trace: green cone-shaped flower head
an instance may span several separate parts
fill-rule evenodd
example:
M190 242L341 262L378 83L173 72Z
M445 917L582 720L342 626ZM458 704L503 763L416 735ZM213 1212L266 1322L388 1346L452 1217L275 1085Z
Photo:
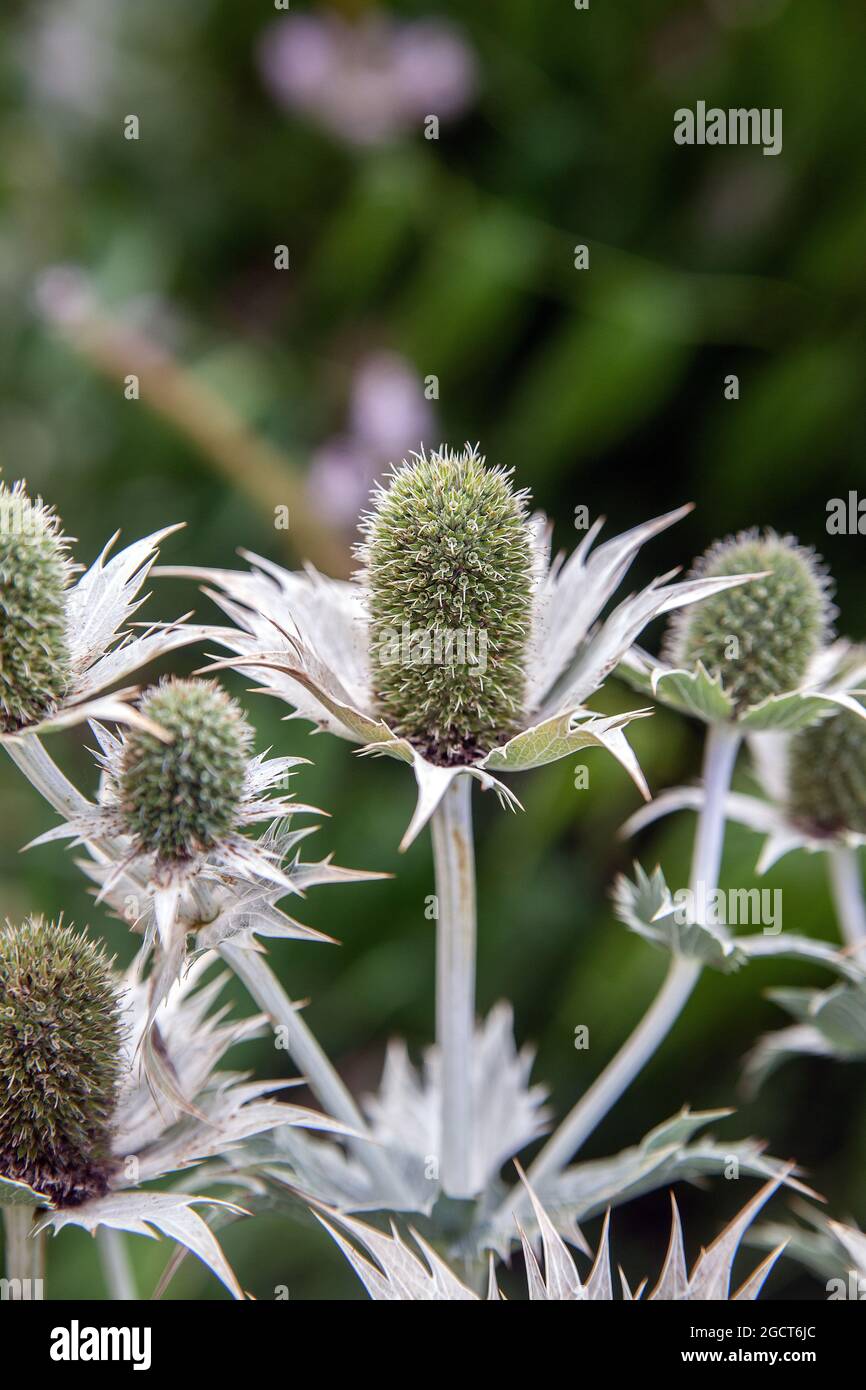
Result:
M0 1174L29 1184L63 1206L105 1193L113 1166L110 1154L112 1123L121 1066L123 1039L120 1006L109 963L101 949L84 935L62 926L35 919L0 928Z
M793 736L788 749L788 781L789 813L792 819L814 834L832 836L848 831L866 835L866 720L846 709Z
M0 732L14 732L49 715L64 695L71 675L67 638L66 590L71 573L68 549L56 516L39 502L31 501L20 483L11 489L0 483Z
M514 491L506 471L486 467L483 458L467 447L460 455L445 449L405 462L373 496L373 510L364 518L365 543L360 549L371 620L372 680L379 710L386 723L433 761L449 765L474 761L512 731L524 703L527 648L531 625L532 553L525 493Z
M669 625L665 656L676 667L694 668L699 661L712 676L720 676L724 687L740 711L770 696L795 690L804 680L810 661L829 634L832 611L828 596L829 579L813 553L797 545L792 537L780 537L770 531L760 535L756 530L715 543L695 564L691 575L709 578L754 573L765 576L724 591L678 612Z
M123 828L142 852L153 854L162 864L178 863L215 846L235 825L244 793L247 762L253 735L238 705L214 681L169 679L150 690L141 701L140 711L169 735L170 743L135 729L126 738L117 794Z

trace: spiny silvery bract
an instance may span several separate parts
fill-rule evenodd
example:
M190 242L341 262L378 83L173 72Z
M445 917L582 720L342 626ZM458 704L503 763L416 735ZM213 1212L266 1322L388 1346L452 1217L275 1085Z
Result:
M50 508L29 498L20 483L11 489L0 483L0 729L11 733L50 714L65 694L70 674L70 656L67 640L67 617L66 594L72 572L67 543L61 532L59 520Z
M828 634L830 622L829 580L813 553L797 545L792 537L749 531L714 544L694 565L692 575L708 578L741 574L761 575L743 586L718 593L670 621L666 654L675 666L691 668L701 663L712 676L721 677L724 689L739 711L772 696L795 690L802 684L810 664Z
M132 704L135 687L115 688L136 670L166 653L200 639L204 632L185 623L155 623L135 635L128 625L143 600L140 591L156 557L159 543L179 528L170 525L112 553L118 534L110 539L94 562L86 568L69 560L68 543L52 510L28 497L23 481L10 488L0 482L0 741L15 759L24 739L92 720L142 726L146 723Z
M507 471L485 467L484 459L468 448L459 454L447 449L417 456L393 472L386 487L376 487L372 510L363 520L366 542L360 549L371 623L370 645L374 690L380 712L390 727L420 748L433 761L447 764L472 762L513 731L525 700L527 647L531 624L532 552L526 521L527 493L514 491Z
M26 1183L58 1204L73 1205L105 1192L113 1166L110 1154L112 1121L121 1067L122 1032L120 1006L107 959L99 947L72 929L36 918L0 927L0 1074L3 1080L0 1108L0 1175Z
M866 836L866 719L845 710L795 735L788 750L788 788L789 810L792 820L819 835L833 835L847 831Z
M168 743L149 733L132 730L125 744L117 798L123 826L140 851L154 854L160 863L177 863L213 846L234 827L244 791L247 762L253 735L238 705L214 682L170 678L148 692L140 703L140 711L170 737Z
M389 1235L344 1213L320 1204L313 1213L336 1242L374 1301L484 1301L481 1294L464 1282L433 1247L412 1228L413 1245L402 1236L394 1222ZM633 1291L620 1268L622 1301L636 1301L646 1296L646 1301L756 1301L767 1277L784 1248L784 1239L733 1292L732 1268L746 1229L789 1172L785 1169L753 1196L688 1270L679 1213L672 1194L672 1218L670 1240L657 1283L648 1293L649 1281L644 1279ZM524 1178L533 1209L536 1241L518 1225L524 1258L529 1301L613 1301L616 1295L611 1269L609 1233L611 1220L606 1216L594 1262L586 1278L582 1278L573 1257L551 1217ZM499 1301L503 1296L497 1283L493 1254L489 1258L486 1301Z

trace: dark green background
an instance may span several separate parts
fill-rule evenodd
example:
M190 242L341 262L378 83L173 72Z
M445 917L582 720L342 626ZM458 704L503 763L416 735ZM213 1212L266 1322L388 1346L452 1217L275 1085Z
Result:
M575 505L608 515L610 534L688 499L696 513L644 551L627 582L634 585L689 559L715 537L754 523L792 531L824 553L837 577L842 631L864 638L864 538L826 535L826 501L865 484L863 464L866 16L861 0L619 0L576 13L569 0L503 0L389 7L403 16L451 15L477 54L481 85L472 111L429 143L420 132L378 150L354 151L279 108L261 85L253 51L275 10L263 0L113 0L7 6L0 22L0 455L7 480L21 476L58 507L88 564L118 525L127 540L178 519L189 524L163 551L168 561L229 565L238 545L296 565L293 534L274 531L270 506L288 500L314 449L343 428L353 366L368 347L395 349L440 380L439 431L452 444L478 440L557 519L556 542L571 547ZM589 755L591 789L576 793L572 760L512 780L526 813L512 817L477 795L480 908L479 1007L513 999L520 1041L535 1040L559 1111L571 1105L639 1018L663 973L664 960L613 921L608 888L631 854L614 836L638 797L613 760ZM426 837L402 858L395 847L412 808L411 777L392 761L358 761L348 745L281 722L275 701L247 699L262 745L314 757L295 790L333 815L310 845L344 863L394 872L394 881L312 893L305 920L341 938L342 947L277 945L271 959L347 1078L361 1090L375 1084L386 1038L400 1033L419 1049L433 1032L433 932L423 913L433 871ZM38 276L58 263L84 269L104 307L119 319L161 305L154 334L280 452L287 485L263 499L245 465L228 475L154 410L146 372L137 404L33 307ZM761 965L730 979L707 975L671 1039L586 1148L587 1157L629 1145L686 1101L701 1109L737 1102L740 1060L759 1032L783 1020L761 993L772 982L825 983L808 970ZM764 1135L778 1156L799 1158L838 1216L866 1220L866 1068L805 1061L786 1069L719 1132ZM2 911L13 919L35 910L90 924L125 961L133 940L91 903L70 852L18 848L53 823L50 811L8 764L0 764ZM323 1233L276 1216L235 1225L223 1239L246 1287L263 1299L287 1284L293 1298L358 1297L357 1283ZM679 148L673 144L673 110L697 102L784 109L784 152L775 160L752 148ZM634 729L634 742L654 790L697 775L701 730L662 711ZM765 881L784 890L785 927L832 939L835 930L821 861L789 857ZM613 1252L633 1281L661 1265L669 1199L659 1192L616 1213ZM95 1246L85 1235L69 1231L49 1249L52 1296L102 1296ZM70 29L62 52L95 64L89 102L47 95L38 36L61 19ZM747 1195L746 1185L680 1192L691 1257ZM638 849L647 868L660 858L672 886L685 882L693 824L685 814L646 834ZM750 887L758 840L735 827L728 835L725 880ZM95 783L84 734L54 736L50 749L85 790ZM160 582L146 615L167 619L196 602L188 586ZM783 1261L767 1289L777 1296L822 1296L823 1291ZM172 1287L173 1296L221 1297L216 1283L189 1260ZM136 1241L142 1289L151 1288L168 1252ZM260 1073L279 1075L286 1059L264 1042L248 1054ZM596 703L611 710L641 703L611 682ZM582 1022L591 1029L590 1053L574 1052L573 1031ZM292 270L273 270L273 246L290 245ZM140 115L141 140L121 138L126 113ZM591 270L573 269L573 246L590 244ZM723 399L723 378L739 374L740 401ZM180 654L171 669L191 670L196 657Z

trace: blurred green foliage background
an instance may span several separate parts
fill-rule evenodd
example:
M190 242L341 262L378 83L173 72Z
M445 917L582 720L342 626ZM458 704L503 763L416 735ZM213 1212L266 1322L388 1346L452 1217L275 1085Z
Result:
M57 506L88 564L118 526L127 540L178 519L188 527L165 545L166 561L230 566L237 546L295 565L308 553L324 568L349 573L352 515L373 471L420 443L478 441L491 460L510 466L556 523L555 542L571 547L575 506L609 516L608 534L690 499L697 511L642 553L630 585L688 561L718 535L757 523L791 531L824 553L836 578L841 632L864 639L864 537L826 535L827 500L863 488L866 243L866 13L860 0L634 0L577 11L568 0L389 4L393 25L435 20L450 36L398 29L422 66L434 51L458 97L436 140L426 139L423 106L369 137L363 124L393 97L396 57L386 31L365 28L369 73L335 27L306 31L332 48L302 102L280 89L281 26L327 13L294 0L288 18L266 0L50 0L5 6L0 26L0 461ZM525 814L510 816L477 795L480 910L479 1008L512 998L521 1041L534 1040L559 1114L587 1087L648 1005L666 963L613 920L608 889L633 852L615 837L637 794L612 760L590 756L590 790L577 792L567 761L519 779ZM391 871L392 881L311 893L305 920L341 939L341 947L280 944L270 952L279 973L354 1088L375 1086L387 1037L402 1033L418 1051L433 1034L433 931L423 912L433 873L426 837L401 858L395 848L412 806L411 779L393 762L358 761L349 746L281 721L276 702L243 696L264 745L313 757L295 792L330 813L311 846L345 864ZM628 1145L681 1106L740 1105L719 1133L764 1135L776 1155L798 1158L838 1215L866 1221L866 1069L808 1060L784 1067L755 1103L739 1097L740 1060L759 1032L784 1021L761 993L770 983L826 983L802 967L757 965L733 977L706 976L673 1035L584 1151L588 1158ZM19 847L52 824L52 813L7 762L0 764L0 871L5 915L40 911L87 924L126 962L134 939L91 901L69 851ZM356 1282L323 1232L277 1216L237 1223L223 1237L245 1287L264 1299L285 1284L293 1298L360 1297ZM783 108L784 149L675 147L673 110L697 102ZM663 711L636 726L633 739L654 790L695 777L700 763L700 729ZM668 1198L662 1191L618 1211L613 1253L632 1278L658 1270L668 1225ZM835 938L822 862L790 856L768 876L784 892L785 928ZM103 1296L94 1242L70 1230L49 1248L51 1296ZM736 1183L679 1193L692 1254L745 1199ZM683 814L645 833L637 849L647 868L660 859L671 885L685 883L693 819ZM86 734L54 735L50 751L85 790L95 783ZM725 881L751 887L758 840L737 827L728 833ZM208 601L180 584L157 580L145 615L166 618ZM767 1289L777 1297L823 1297L818 1285L783 1260ZM221 1298L221 1289L190 1259L170 1289L175 1297ZM168 1251L134 1242L141 1289L152 1288ZM286 1057L264 1040L246 1055L263 1075L282 1075ZM611 681L597 704L619 710L640 702ZM375 24L371 5L343 3L345 23ZM574 1051L576 1025L590 1026L591 1050ZM140 374L141 400L125 399L126 374ZM728 373L740 377L739 401L723 398ZM182 652L171 669L190 671L200 657ZM589 269L574 268L577 245L589 246ZM291 508L288 532L273 524L279 506ZM123 136L128 115L139 116L139 139ZM289 248L289 269L274 269L278 245ZM423 398L427 378L438 378L438 399Z

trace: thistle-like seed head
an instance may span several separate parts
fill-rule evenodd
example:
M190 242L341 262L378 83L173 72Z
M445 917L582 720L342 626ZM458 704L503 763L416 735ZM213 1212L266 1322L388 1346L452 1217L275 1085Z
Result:
M123 830L132 837L141 852L153 854L161 864L175 864L213 847L235 826L244 791L247 762L253 735L237 703L214 682L169 678L147 692L140 704L140 711L172 737L167 744L148 732L134 730L126 736L117 794Z
M764 577L714 595L674 615L669 626L665 654L674 666L692 668L700 661L711 675L719 677L739 711L770 696L797 689L805 677L809 663L829 634L834 611L829 600L830 581L816 556L788 536L750 531L714 544L693 566L692 576L714 577L763 572Z
M847 710L842 711L795 735L789 744L788 765L788 809L792 820L819 836L832 836L847 831L866 835L866 720Z
M362 521L366 541L359 550L369 606L373 687L379 711L390 726L438 764L472 763L513 730L523 705L532 598L532 557L530 533L526 523L527 495L513 490L507 471L485 467L483 458L467 447L460 455L446 449L414 457L394 471L386 487L376 488L371 512Z
M11 489L0 483L0 732L14 732L49 715L64 695L70 678L70 660L67 642L66 592L72 568L57 517L39 501L31 501L20 482Z
M113 1166L110 1154L112 1122L121 1067L122 1032L119 1001L108 961L99 946L67 927L31 918L20 925L6 924L0 930L0 1174L29 1184L60 1205L71 1205L105 1193Z

